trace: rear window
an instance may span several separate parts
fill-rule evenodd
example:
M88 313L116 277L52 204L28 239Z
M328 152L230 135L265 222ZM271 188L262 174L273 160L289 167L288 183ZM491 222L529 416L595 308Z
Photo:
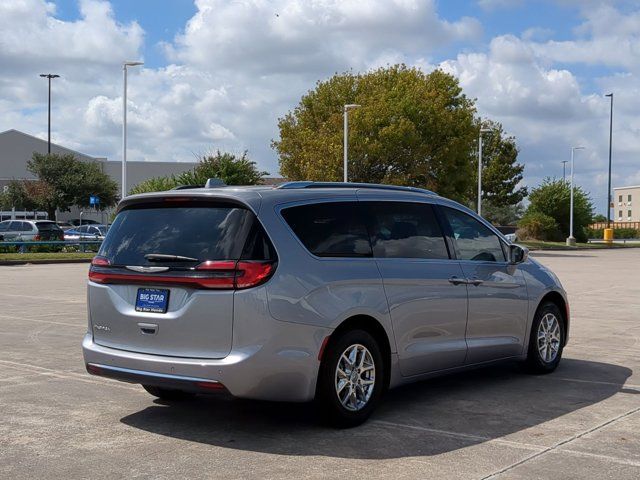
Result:
M356 202L330 202L292 207L282 210L282 215L296 235L309 251L320 257L371 257L372 253L368 235L361 210Z
M161 262L151 262L144 257L148 254L176 255L195 258L200 261L213 260L236 260L241 257L247 236L254 223L254 214L247 209L227 205L192 204L184 206L148 207L127 209L120 212L111 226L98 254L110 259L112 265L157 265Z
M56 231L60 230L60 227L56 224L52 222L36 222L36 225L39 231L51 231L55 230Z

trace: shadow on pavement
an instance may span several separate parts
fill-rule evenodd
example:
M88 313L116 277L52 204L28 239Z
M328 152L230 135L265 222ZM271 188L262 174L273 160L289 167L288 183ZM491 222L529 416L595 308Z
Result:
M202 396L190 401L168 405L157 401L147 408L120 419L124 424L161 435L233 449L274 454L307 456L311 455L363 459L385 459L439 454L507 435L538 425L599 402L621 391L626 380L632 373L630 369L617 365L573 359L564 359L556 372L546 376L531 376L523 373L516 364L506 364L435 379L399 388L389 392L378 410L367 424L350 430L335 430L319 424L312 404L289 404L242 400L225 397Z

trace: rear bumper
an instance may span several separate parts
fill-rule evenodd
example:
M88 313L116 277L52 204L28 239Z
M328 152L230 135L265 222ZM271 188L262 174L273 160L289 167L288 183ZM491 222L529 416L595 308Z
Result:
M146 385L196 392L207 393L224 391L225 387L219 382L206 379L176 375L160 374L151 372L91 363L87 363L86 366L88 373L130 383L136 383Z
M87 333L82 344L85 363L90 373L127 382L202 392L228 391L232 396L265 400L302 402L314 399L317 375L319 366L318 353L323 340L331 330L284 322L273 322L280 325L266 343L247 346L233 350L224 359L183 358L132 352L103 346L95 343L91 333ZM286 344L277 339L288 339Z

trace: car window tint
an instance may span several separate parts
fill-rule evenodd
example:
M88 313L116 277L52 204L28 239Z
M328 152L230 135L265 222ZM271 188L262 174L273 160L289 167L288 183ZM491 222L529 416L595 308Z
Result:
M4 222L0 222L0 231L7 231L9 227L10 222L6 222L6 221Z
M198 261L215 260L236 260L240 258L247 234L253 223L255 216L249 210L232 206L198 202L190 203L178 206L142 206L123 210L117 216L100 248L99 255L109 258L114 265L162 265L161 261L149 261L144 255L153 253L184 256L194 258Z
M381 258L413 258L436 259L448 259L449 255L443 234L437 220L432 206L427 204L392 202L366 202L369 211L371 240L374 256Z
M297 236L309 251L318 256L325 257L372 257L371 247L362 214L356 202L329 202L292 207L282 210L282 215Z
M21 222L20 231L25 232L29 232L33 231L33 226L28 222Z
M9 230L14 231L20 231L21 229L22 222L17 221L13 221L10 223Z
M39 231L55 231L60 230L59 226L57 224L50 222L36 222L36 225Z
M456 247L457 257L462 260L487 261L505 261L505 255L499 238L487 227L469 215L456 209L443 207L443 209L451 227Z

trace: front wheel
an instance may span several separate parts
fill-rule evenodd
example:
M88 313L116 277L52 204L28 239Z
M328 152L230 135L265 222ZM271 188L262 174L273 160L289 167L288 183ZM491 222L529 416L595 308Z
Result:
M562 314L556 304L549 302L545 302L539 307L533 322L530 338L526 366L531 373L543 374L552 372L556 369L561 359L565 337L563 318Z
M319 373L316 397L316 401L325 420L338 427L345 428L356 426L366 421L378 404L384 388L385 368L381 351L377 342L368 332L361 330L351 330L341 334L330 342L326 349Z

